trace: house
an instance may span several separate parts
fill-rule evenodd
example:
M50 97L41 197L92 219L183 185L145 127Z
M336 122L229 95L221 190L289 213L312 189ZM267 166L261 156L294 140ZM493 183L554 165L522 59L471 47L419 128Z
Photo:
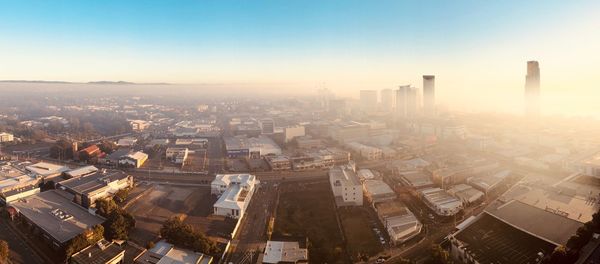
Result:
M57 250L62 249L76 236L85 232L95 226L103 223L105 219L99 216L92 214L86 209L77 204L73 203L73 195L61 190L49 190L25 198L19 199L11 203L7 210L11 213L12 219L19 218L25 222L34 233L40 233L37 237L49 244L53 248Z
M95 244L91 245L72 255L70 259L70 264L119 264L124 262L125 250L120 247L120 246L113 242L109 242L103 239L102 239Z
M213 207L215 215L221 215L236 218L242 218L255 190L255 187L259 182L254 175L248 174L217 174L215 178L211 183L211 194L219 195L219 199L215 203Z
M64 190L74 195L74 202L86 208L93 207L96 200L112 196L115 193L120 190L130 188L133 186L133 177L122 171L112 170L108 171L105 169L85 176L69 179L57 183L55 188Z
M142 166L148 158L148 155L142 152L138 151L137 152L131 153L120 157L118 162L120 166L125 167L129 167L138 168Z

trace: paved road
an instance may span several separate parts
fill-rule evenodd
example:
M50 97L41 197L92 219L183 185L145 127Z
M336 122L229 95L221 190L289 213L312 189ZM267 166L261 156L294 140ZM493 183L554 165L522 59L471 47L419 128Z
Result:
M244 218L237 235L234 239L235 248L234 246L230 255L230 261L234 263L244 263L245 257L247 252L256 250L263 247L267 237L266 233L267 229L268 221L275 212L275 208L277 197L278 187L273 184L264 184L255 193L250 203L245 217ZM249 261L245 263L254 263Z
M0 219L0 239L7 241L9 245L10 251L10 258L13 263L25 263L40 264L45 263L31 248L24 240L20 239L20 237L13 229L9 227L6 219Z

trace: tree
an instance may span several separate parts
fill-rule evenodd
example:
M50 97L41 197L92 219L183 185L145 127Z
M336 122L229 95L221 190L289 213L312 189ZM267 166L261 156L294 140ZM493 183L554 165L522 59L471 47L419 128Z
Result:
M161 236L165 238L168 242L177 246L208 254L219 254L219 249L215 242L210 239L200 232L196 230L190 225L186 224L178 217L173 217L165 222L160 231Z
M118 206L113 199L100 199L96 201L96 206L98 214L108 219L103 223L104 229L104 235L107 239L111 240L116 239L120 240L124 240L128 239L128 235L129 231L134 228L136 222L133 216L119 207Z
M106 141L103 141L99 144L98 145L99 149L103 152L109 154L115 151L118 147L114 142L105 140Z
M430 252L430 259L425 263L430 264L452 264L453 262L450 257L449 252L443 249L440 245L436 244L431 247Z
M9 255L9 246L7 242L3 240L0 240L0 263L5 263L8 261Z
M86 247L90 245L95 243L103 238L104 231L104 227L101 225L97 225L90 229L89 229L73 238L66 247L65 252L65 256L69 257L75 253L80 251Z

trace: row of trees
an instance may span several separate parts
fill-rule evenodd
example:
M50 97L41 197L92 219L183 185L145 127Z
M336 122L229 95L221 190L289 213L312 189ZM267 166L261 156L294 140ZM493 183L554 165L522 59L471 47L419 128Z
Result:
M65 250L65 255L70 256L75 253L78 252L86 247L95 243L102 239L104 234L104 227L101 225L96 225L91 229L86 231L72 239L67 246Z
M214 255L219 253L220 249L218 248L216 243L207 237L201 232L195 229L190 225L183 223L180 217L174 217L164 222L159 234L169 242L179 247L186 248L198 252Z

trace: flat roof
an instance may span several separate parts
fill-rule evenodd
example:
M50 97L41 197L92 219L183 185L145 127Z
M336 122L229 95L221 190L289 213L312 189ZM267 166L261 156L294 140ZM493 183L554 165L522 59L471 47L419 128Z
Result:
M78 177L92 173L98 171L98 167L97 169L95 166L89 165L91 166L86 166L74 169L66 172L65 174L73 178Z
M546 241L558 245L565 245L569 238L576 233L577 229L583 225L583 223L567 218L556 213L523 203L517 200L512 200L505 203L498 201L493 202L489 207L485 209L485 212L514 227Z
M75 263L82 264L103 264L107 263L122 254L126 251L114 243L110 242L103 239L92 245L82 250L71 256L71 261Z
M407 172L401 173L400 177L404 179L404 182L411 186L415 188L419 188L427 186L433 185L433 181L431 180L429 176L422 172L416 171L410 171L412 172Z
M396 196L396 193L392 190L390 186L381 180L365 180L363 184L367 192L368 193L372 196Z
M262 263L295 263L301 261L308 260L308 249L304 248L301 248L299 242L281 241L272 241L268 240L266 244Z
M70 179L59 182L60 185L70 189L78 193L84 194L96 191L107 186L109 182L119 181L128 177L129 175L122 171L116 170L112 170L105 173L101 171L96 172L85 176Z
M515 228L501 221L490 215L483 213L479 218L456 234L455 238L463 243L464 249L480 263L515 264L525 264L536 263L539 251L548 256L556 246L553 244L530 235Z
M41 176L50 176L64 172L69 170L69 168L65 166L44 162L41 162L27 166L26 167L27 170Z
M337 181L345 182L347 186L348 185L352 185L354 186L358 185L361 185L360 181L358 177L354 171L350 169L346 168L346 166L339 166L329 170L329 172L330 182L333 183Z
M104 222L103 218L91 214L84 208L72 202L72 195L60 190L49 190L12 202L10 206L14 207L17 211L54 238L56 240L61 243L67 242L74 237L88 229Z

